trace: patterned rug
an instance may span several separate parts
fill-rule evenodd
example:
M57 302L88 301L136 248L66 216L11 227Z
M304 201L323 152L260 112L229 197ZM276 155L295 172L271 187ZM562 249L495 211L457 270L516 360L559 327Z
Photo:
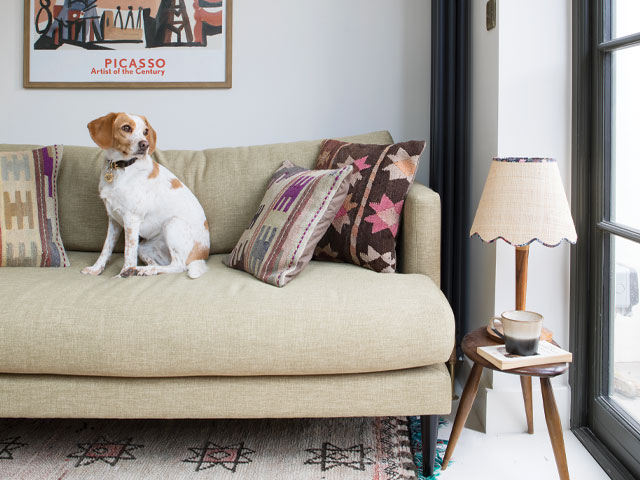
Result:
M425 479L419 471L422 465L420 421L418 417L383 417L375 418L228 420L85 420L0 419L0 478L4 480L93 479L237 479L390 480ZM441 464L446 442L438 440L437 456ZM438 463L435 476L440 475Z

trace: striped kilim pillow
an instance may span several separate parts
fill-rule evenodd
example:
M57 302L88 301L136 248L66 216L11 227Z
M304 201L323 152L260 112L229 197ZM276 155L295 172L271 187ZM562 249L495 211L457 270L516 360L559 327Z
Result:
M346 166L333 170L308 170L286 161L272 176L265 194L253 219L226 260L226 266L246 271L262 281L279 287L283 286L296 276L310 261L317 242L323 236L344 200L349 186L347 179L352 171L352 166Z
M349 181L350 186L344 202L332 224L318 244L315 253L316 258L352 263L379 272L396 272L396 237L398 233L403 205L407 194L414 180L418 167L419 159L426 145L425 141L412 141L390 145L360 144L349 143L336 140L324 140L317 161L316 168L321 169L339 168L350 164L354 169Z
M30 151L10 152L0 152L0 267L65 267L70 265L60 236L58 216L57 182L58 172L62 157L63 146L51 146Z

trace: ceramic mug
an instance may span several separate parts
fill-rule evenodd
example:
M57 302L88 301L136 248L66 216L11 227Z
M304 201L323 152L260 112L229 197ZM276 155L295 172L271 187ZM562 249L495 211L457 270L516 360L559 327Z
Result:
M529 356L537 354L539 341L542 330L543 316L537 312L517 310L503 312L500 317L493 317L490 321L490 326L496 330L499 323L504 333L506 350L511 354L523 356Z

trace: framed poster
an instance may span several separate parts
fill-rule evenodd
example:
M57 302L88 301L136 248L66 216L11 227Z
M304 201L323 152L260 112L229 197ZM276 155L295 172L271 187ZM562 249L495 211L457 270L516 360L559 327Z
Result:
M24 88L231 88L232 0L24 0Z

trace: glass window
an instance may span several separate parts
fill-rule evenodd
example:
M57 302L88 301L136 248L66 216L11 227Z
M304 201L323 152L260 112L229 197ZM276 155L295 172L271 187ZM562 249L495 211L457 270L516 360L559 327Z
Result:
M625 411L638 422L640 422L640 317L638 276L640 271L640 244L615 236L612 248L613 275L611 282L611 293L610 318L612 318L613 347L611 351L609 396Z
M616 38L634 34L640 31L640 0L611 0L611 37Z
M618 223L640 230L640 46L636 46L612 52L612 95L611 116L612 122L611 129L612 189L611 220ZM636 0L638 7L640 13L640 0Z
M574 311L587 313L588 322L581 324L589 330L581 344L583 360L580 368L586 369L587 387L582 386L580 394L586 395L586 402L577 397L572 398L580 416L586 413L586 424L601 445L594 449L601 461L615 457L616 461L608 465L615 478L625 478L628 473L640 479L640 313L639 296L640 252L640 44L640 0L600 0L586 3L573 1L585 22L598 22L590 25L588 35L596 35L595 39L581 45L594 50L590 65L593 84L581 83L584 92L589 91L593 103L591 125L584 128L576 139L584 150L592 149L589 155L574 156L576 162L588 162L588 174L579 174L581 193L586 196L581 205L588 213L588 222L581 224L582 231L589 231L580 240L588 255L581 254L580 277L574 277L579 293L580 308ZM582 41L577 35L578 45Z

